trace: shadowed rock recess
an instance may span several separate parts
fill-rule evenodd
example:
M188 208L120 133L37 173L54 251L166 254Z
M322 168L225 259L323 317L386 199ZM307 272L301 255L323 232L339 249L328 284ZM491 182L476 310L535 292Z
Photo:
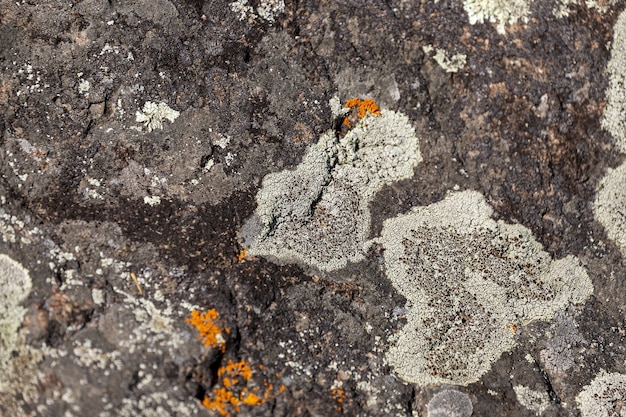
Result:
M469 0L424 2L400 0L126 0L0 1L0 417L270 416L585 417L624 415L626 407L626 13L620 0Z

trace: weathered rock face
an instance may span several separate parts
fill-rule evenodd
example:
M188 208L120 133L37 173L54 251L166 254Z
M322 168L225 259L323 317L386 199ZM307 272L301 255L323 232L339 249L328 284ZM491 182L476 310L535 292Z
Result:
M0 416L318 415L561 416L620 411L626 372L624 192L620 188L625 137L624 42L626 20L619 1L536 0L394 1L173 0L144 1L2 1L0 11ZM449 202L469 195L464 210Z

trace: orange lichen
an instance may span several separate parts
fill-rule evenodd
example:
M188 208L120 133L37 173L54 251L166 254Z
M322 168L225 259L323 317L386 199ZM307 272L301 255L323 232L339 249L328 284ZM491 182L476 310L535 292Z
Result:
M343 389L339 388L333 388L332 390L331 388L331 393L338 404L335 408L338 411L342 411L342 405L346 397L345 391Z
M361 100L357 98L354 98L349 100L345 103L344 107L351 109L357 107L358 109L358 113L360 118L364 118L368 112L370 114L373 116L380 116L381 112L379 107L374 100L369 99Z
M262 381L265 388L263 392L259 392L259 388L255 386L250 389L247 386L252 377L252 368L249 362L244 360L237 362L228 359L228 363L217 370L218 382L210 395L205 397L202 403L204 406L222 416L229 416L233 411L239 414L242 405L251 406L257 406L262 404L272 397L273 385L266 380ZM284 386L281 385L280 392L284 391Z
M247 248L244 247L240 252L236 255L239 262L241 262L247 255Z
M217 373L219 378L231 376L240 377L245 381L249 381L252 375L252 370L250 365L247 361L234 362L231 360L229 360L226 366L219 368Z
M336 389L331 389L331 394L333 394L333 396L338 403L343 403L343 402L345 398L345 391L342 389L338 388Z
M226 342L223 333L229 334L231 330L227 327L221 328L216 321L220 315L215 309L211 309L204 313L197 310L192 311L190 317L186 319L186 322L195 326L199 333L198 337L204 345L214 348L218 348L224 353L226 349Z

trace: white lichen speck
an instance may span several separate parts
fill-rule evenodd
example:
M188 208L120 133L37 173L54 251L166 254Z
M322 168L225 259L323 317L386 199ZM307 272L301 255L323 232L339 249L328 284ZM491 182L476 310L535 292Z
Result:
M136 111L136 121L144 124L148 131L150 132L156 129L163 129L163 120L167 119L172 123L177 119L181 112L172 109L164 102L157 104L148 101L144 105L141 111Z

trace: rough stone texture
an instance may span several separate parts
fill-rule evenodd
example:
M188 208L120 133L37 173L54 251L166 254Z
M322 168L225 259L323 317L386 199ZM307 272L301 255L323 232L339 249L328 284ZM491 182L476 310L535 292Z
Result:
M551 0L484 2L483 23L460 1L270 0L46 1L0 1L0 251L27 270L33 285L20 306L25 310L0 387L1 416L216 416L200 402L225 386L221 371L230 361L247 361L254 368L245 388L270 388L264 402L240 405L240 416L427 415L429 403L443 387L411 385L398 377L385 359L394 338L406 325L410 304L390 283L382 246L371 245L362 260L330 272L313 274L294 264L279 265L260 257L246 256L237 233L257 209L256 197L266 175L295 169L323 134L336 127L328 101L337 94L342 103L354 97L374 99L383 110L405 114L420 143L422 161L408 178L383 186L366 206L371 216L368 239L380 236L384 221L443 200L448 190L476 190L493 209L493 219L527 228L552 259L578 257L594 286L594 294L586 303L565 308L554 323L540 321L519 326L512 350L503 353L476 383L454 388L471 400L474 416L534 416L531 398L549 398L544 416L579 416L595 403L580 392L603 375L625 375L626 263L617 241L594 216L593 203L603 176L623 162L620 139L602 127L610 99L614 30L624 2ZM204 346L187 320L191 311L215 309L226 328L225 351ZM172 108L150 132L138 114L148 102ZM447 72L433 57L441 50L453 61L455 72ZM535 393L520 401L514 387L525 387Z

